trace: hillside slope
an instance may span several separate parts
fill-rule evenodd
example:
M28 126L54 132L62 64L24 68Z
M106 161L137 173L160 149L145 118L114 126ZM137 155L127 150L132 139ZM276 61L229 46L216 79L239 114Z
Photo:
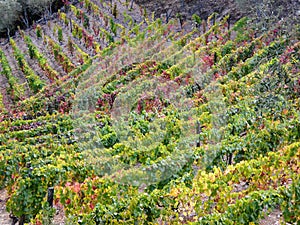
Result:
M213 15L202 21L201 25L191 29L190 21L183 26L176 18L165 23L160 19L151 18L141 8L134 4L131 10L130 1L111 1L82 0L77 4L67 5L56 14L57 18L28 30L22 31L0 50L1 79L2 85L0 107L0 187L4 189L6 209L21 223L50 224L58 208L65 224L257 224L274 211L283 214L278 220L297 224L299 220L300 128L300 42L296 26L288 33L284 24L278 22L265 31L258 30L250 18L242 18L233 25L228 16L215 20ZM46 197L54 189L54 198Z
M264 16L274 14L277 18L281 18L288 17L293 18L299 21L300 9L300 2L297 0L280 1L266 0L253 1L235 0L208 1L200 0L165 0L167 1L152 0L148 1L144 0L135 0L135 2L150 11L153 11L157 17L161 17L165 18L167 14L173 17L177 17L179 13L182 18L190 20L193 14L197 14L200 18L205 19L211 14L215 12L223 16L229 14L231 15L231 18L234 22L244 16L251 16L263 18Z

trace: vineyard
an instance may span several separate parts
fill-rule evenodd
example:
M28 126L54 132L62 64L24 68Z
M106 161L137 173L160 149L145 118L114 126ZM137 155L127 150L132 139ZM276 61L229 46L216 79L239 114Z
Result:
M300 53L299 26L287 33L282 21L265 31L257 31L250 18L245 17L231 25L229 16L219 17L214 13L205 21L194 15L192 21L185 23L178 19L156 19L147 11L130 1L79 0L75 5L65 1L65 5L48 21L35 24L30 29L21 30L7 43L0 46L0 188L8 193L6 209L19 224L51 225L58 209L63 211L65 224L257 224L276 209L283 215L278 219L285 224L300 224ZM49 191L54 189L53 201L49 201Z

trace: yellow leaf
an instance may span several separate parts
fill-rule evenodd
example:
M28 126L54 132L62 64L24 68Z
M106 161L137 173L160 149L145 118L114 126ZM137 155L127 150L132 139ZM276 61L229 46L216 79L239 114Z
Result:
M215 175L213 173L209 173L209 178L212 183L215 182Z
M174 189L171 190L169 195L173 197L177 197L179 194L180 193L179 190L174 188Z

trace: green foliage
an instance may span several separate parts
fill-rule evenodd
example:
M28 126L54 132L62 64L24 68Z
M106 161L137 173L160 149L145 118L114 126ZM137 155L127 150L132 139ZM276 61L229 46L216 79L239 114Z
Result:
M29 86L32 90L35 93L39 92L45 85L44 81L41 80L35 73L28 64L25 59L24 56L16 45L15 41L12 39L10 39L10 42L14 51L14 55L17 61L20 68L24 73L27 79Z
M52 4L59 2L55 0L38 0L40 1L34 0L2 0L0 3L0 14L1 18L0 25L0 32L6 34L10 35L6 30L15 31L17 26L21 23L27 28L33 22L31 18L35 16L40 16L47 13L50 14L52 13Z
M52 81L57 79L58 77L58 72L56 71L52 68L49 65L46 58L41 54L37 48L33 43L29 36L24 36L24 39L28 47L29 54L31 58L33 58L37 59L40 66L42 70L46 72L47 77Z
M119 23L104 12L104 2L101 7L89 0L81 0L79 6L70 5L70 14L59 12L61 27L57 25L54 32L58 42L44 34L44 42L57 63L67 74L65 78L60 80L57 72L48 65L46 56L41 53L28 35L21 34L28 48L28 53L48 75L49 79L55 78L59 81L17 105L9 116L0 118L0 186L7 188L10 197L6 208L15 215L37 224L50 224L54 212L47 207L46 196L48 187L55 187L55 204L63 205L67 224L155 224L159 223L176 224L254 224L275 208L280 206L285 222L294 223L299 221L299 135L300 131L299 114L299 43L287 37L283 38L271 31L256 37L248 19L243 18L228 30L227 17L220 21L202 21L196 16L192 17L198 27L202 22L206 27L202 34L195 30L185 34L173 33L173 20L168 24L162 24L161 20L134 23L131 17L125 14L128 24ZM29 66L15 41L11 40L14 56L31 89L36 93L44 83ZM3 51L0 51L2 73L6 76L13 90L16 86L15 77ZM89 11L104 24L95 38L89 32ZM72 29L72 37L68 37L68 49L72 57L65 53L63 35L64 29ZM105 48L95 53L93 48L97 44ZM76 67L73 61L77 57L82 65ZM216 18L214 13L209 19Z
M16 0L10 1L12 0L3 0L5 1L0 1L0 18L1 16L0 25L0 32L5 32L8 30L6 29L11 29L15 27L16 20L17 22L20 14L22 10L22 7L18 1Z
M111 31L114 35L115 36L116 36L117 28L115 23L113 19L110 19L110 27Z
M83 25L85 29L89 28L89 18L85 13L83 16Z
M9 86L8 91L11 95L13 100L17 100L21 99L24 94L24 89L22 85L20 85L18 79L14 76L13 76L11 68L3 51L0 48L0 61L2 68L2 69L1 73L5 76L8 81Z
M282 208L283 214L284 220L290 223L296 223L300 221L299 214L300 211L299 206L299 198L300 200L299 191L300 187L299 180L299 176L291 185L290 187L286 189L282 189L282 192L279 194L282 194L283 202L281 206Z
M192 15L192 19L193 19L196 26L196 27L200 27L201 23L202 23L201 19L198 15L194 14Z
M49 48L50 48L54 55L56 61L60 63L62 66L64 70L64 71L68 73L72 71L75 67L71 61L62 51L61 47L56 43L49 37L45 37L47 38Z
M61 42L63 41L63 32L61 27L58 27L57 31L58 41Z
M6 108L3 102L3 96L4 95L0 94L0 111L1 113L5 113L6 112Z
M42 30L40 25L37 25L36 30L36 35L38 38L42 38Z
M247 32L247 22L250 20L246 17L244 17L238 21L234 24L233 30L237 33L237 40L239 41L248 40L249 38L249 36Z

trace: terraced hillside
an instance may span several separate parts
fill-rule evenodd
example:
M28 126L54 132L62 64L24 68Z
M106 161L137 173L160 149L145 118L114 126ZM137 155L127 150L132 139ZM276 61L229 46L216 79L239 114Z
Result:
M63 224L258 224L274 210L283 213L280 219L290 224L299 224L300 123L299 106L300 84L300 52L299 31L296 27L293 33L285 33L285 28L279 23L266 32L257 32L250 19L243 18L233 25L228 22L228 16L218 20L213 13L207 20L199 21L196 16L193 27L189 24L180 24L178 20L172 20L165 24L159 19L155 20L145 11L129 1L111 1L81 0L77 5L68 4L57 13L57 17L46 24L38 24L30 30L22 31L6 45L1 47L0 55L1 71L0 187L9 193L5 208L22 224L51 224L58 207L64 215ZM53 186L54 190L53 203L47 196Z

